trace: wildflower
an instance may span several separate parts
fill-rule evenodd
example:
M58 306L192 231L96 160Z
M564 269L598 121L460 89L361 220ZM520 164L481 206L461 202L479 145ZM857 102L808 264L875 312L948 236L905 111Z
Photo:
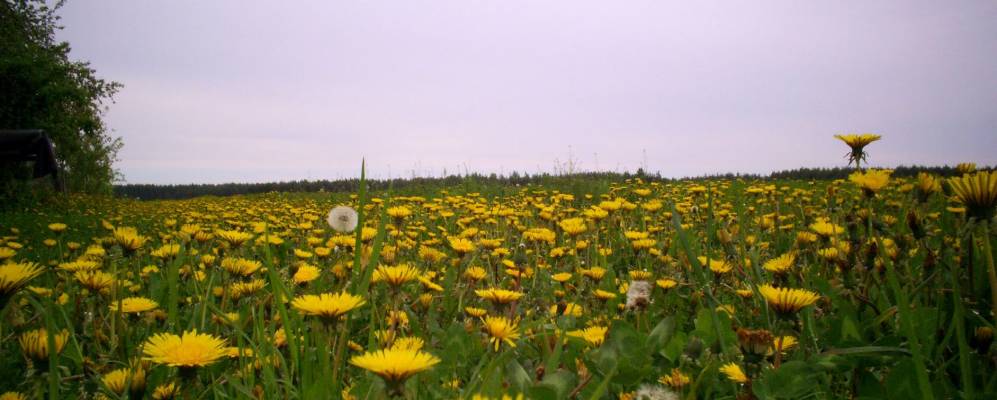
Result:
M97 292L104 292L110 288L115 283L115 279L113 275L100 271L79 271L74 274L74 276L79 283L91 290Z
M487 314L487 310L481 308L471 307L465 307L464 309L466 313L470 316L477 318L479 318Z
M39 362L46 362L49 358L49 332L44 328L32 330L22 333L18 339L24 355L33 360ZM69 338L69 331L63 330L53 335L55 347L55 354L60 354Z
M549 310L550 315L555 316L559 315L579 317L583 314L584 311L582 306L575 303L563 303L557 304L551 306Z
M600 346L604 341L609 328L602 326L593 326L580 330L570 331L566 334L570 337L576 337L585 340L589 345L596 346Z
M659 382L668 386L675 389L680 389L692 382L691 381L691 378L686 374L682 372L678 368L672 369L669 374L659 378Z
M810 229L819 235L826 237L835 236L844 232L844 228L838 225L832 223L825 219L819 219L810 225Z
M242 258L224 258L221 263L222 268L232 274L247 277L251 275L262 267L262 263L259 261Z
M967 162L962 163L958 163L956 166L956 170L961 174L968 174L972 173L976 171L977 167L975 163Z
M581 270L580 273L585 276L595 281L601 280L605 274L606 269L601 267L592 267L592 268Z
M417 350L392 348L384 350L375 351L352 357L349 362L353 365L367 370L381 377L387 385L392 395L401 395L404 381L415 374L427 370L439 363L440 359L428 353Z
M520 336L518 332L518 324L505 317L496 317L488 316L483 319L484 329L486 333L490 336L489 342L493 344L495 351L498 351L501 343L505 342L512 347L516 347L514 340L518 339Z
M407 314L403 311L390 310L386 318L386 322L390 327L395 328L407 328L409 325L409 318Z
M566 282L571 279L572 275L571 273L565 272L561 272L563 273L559 273L551 275L551 278L555 281L559 283L563 283Z
M0 247L0 261L3 261L8 260L12 258L16 255L17 251L8 247Z
M738 328L736 332L740 349L747 359L757 362L770 351L773 340L773 336L769 331L762 329L754 330L752 329Z
M464 276L472 281L479 281L487 277L487 273L485 269L481 267L477 266L473 266L468 268L464 271Z
M23 263L12 263L0 265L0 311L5 307L7 300L23 287L31 280L41 274L44 270L39 264L29 262Z
M0 400L28 400L27 396L19 392L11 391L7 391L0 395Z
M327 218L328 224L336 231L342 233L352 232L357 227L358 221L358 213L353 209L346 206L337 206L330 211Z
M392 344L391 349L406 350L420 350L424 347L425 343L422 338L414 337L403 337L395 340Z
M469 239L457 237L452 237L448 239L450 246L458 255L462 256L466 254L470 253L476 250L475 245Z
M556 238L556 234L552 231L548 229L544 228L533 228L526 230L523 234L523 240L530 242L544 242L548 244L554 244Z
M326 320L332 320L341 316L353 309L365 304L365 300L360 297L344 291L336 294L328 293L323 293L319 295L305 295L296 297L290 305L305 315L317 316Z
M150 299L143 297L129 297L120 300L120 308L121 312L126 314L135 313L139 313L153 310L158 308L158 303ZM119 306L118 302L113 302L109 307L112 312L116 312L119 310Z
M942 191L940 179L931 174L923 172L918 174L917 181L917 187L919 198L922 202L927 200L928 196Z
M997 206L997 171L982 171L971 175L966 174L961 177L949 179L953 199L967 208L967 215L978 220L988 220L994 217Z
M397 206L393 207L389 207L386 211L388 215L396 219L404 219L408 217L412 214L412 210L405 206Z
M475 290L476 295L495 304L506 304L518 300L523 296L523 292L517 292L503 289L491 288L485 289Z
M156 387L153 392L152 398L155 400L169 400L174 399L179 397L180 393L180 386L174 383L169 383L165 384L162 384Z
M849 159L849 163L854 162L856 163L856 167L858 167L861 161L866 161L867 155L864 150L865 146L882 138L880 135L868 134L848 134L846 135L835 135L834 137L846 143L852 149L847 155Z
M724 260L719 260L709 259L703 256L699 256L697 259L701 265L707 266L711 271L718 275L721 275L729 272L734 268L731 264Z
M740 366L735 363L731 362L723 365L719 370L722 373L730 380L737 383L748 383L749 379L748 378L743 371Z
M820 297L816 293L800 289L776 288L766 284L758 287L759 291L773 310L783 316L789 316L793 315L803 308L815 303Z
M188 368L201 367L213 364L227 355L225 341L208 334L199 333L195 330L185 332L180 336L169 333L158 333L147 339L143 346L144 360L175 367Z
M215 232L215 235L224 241L232 247L238 247L253 238L253 234L239 231L235 230L219 230Z
M118 245L126 252L130 253L135 251L142 247L148 240L148 238L139 234L135 228L129 227L122 227L118 228L115 228L113 232L113 236Z
M585 232L587 229L587 227L584 219L580 218L571 218L560 221L558 224L564 232L571 236L575 236Z
M259 279L255 279L247 282L237 282L229 286L229 296L234 300L238 300L244 297L251 295L260 290L266 285L266 281Z
M656 285L661 288L666 290L674 287L677 285L677 281L673 280L674 279L669 279L665 278L667 279L662 279L656 280Z
M146 373L141 367L135 368L127 367L114 370L104 375L101 379L102 383L110 390L119 396L124 394L127 389L131 397L141 398L146 386Z
M53 223L48 225L48 229L55 233L60 233L64 232L67 228L67 225L63 223Z
M618 297L615 293L607 291L600 289L595 289L597 290L593 291L593 295L598 299L603 301L607 301L611 299Z
M773 355L776 351L783 352L792 348L796 346L798 342L797 338L793 336L780 336L772 338L772 343L770 348L766 353L766 355Z
M419 277L421 273L418 269L407 264L402 264L395 266L389 266L379 265L373 272L371 281L375 283L380 282L385 282L394 287L399 286L404 283L415 280Z
M862 172L861 171L852 173L849 177L849 180L858 185L862 190L866 197L872 197L888 184L892 171L888 170L883 170L869 169L869 170Z
M780 275L784 274L791 269L795 262L795 254L791 253L787 253L770 260L764 263L763 268L768 271Z
M321 272L318 268L312 265L304 264L299 266L292 278L295 284L302 284L307 283L313 281L319 277Z
M171 259L175 257L179 254L180 248L179 244L165 244L160 247L150 252L151 256L161 259Z

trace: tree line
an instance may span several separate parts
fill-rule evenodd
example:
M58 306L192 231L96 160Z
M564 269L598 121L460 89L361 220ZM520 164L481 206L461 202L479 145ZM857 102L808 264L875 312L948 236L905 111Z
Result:
M376 191L391 189L395 191L417 193L436 190L442 187L463 187L472 191L476 189L493 189L497 187L513 188L530 184L557 187L581 185L586 189L593 188L592 182L614 182L635 178L640 178L649 181L665 182L683 180L725 179L766 180L818 180L845 179L854 169L842 167L829 168L802 168L779 171L766 175L729 173L677 179L664 178L659 173L649 174L642 170L634 172L594 172L567 174L536 173L532 174L514 172L508 175L484 174L451 175L444 177L422 177L403 179L367 179L369 187ZM335 180L298 180L281 182L161 185L153 184L124 184L113 187L117 196L140 199L184 199L202 196L224 196L280 192L354 192L359 184L359 178ZM893 168L895 177L910 177L925 172L945 177L958 176L958 170L951 166L901 166Z

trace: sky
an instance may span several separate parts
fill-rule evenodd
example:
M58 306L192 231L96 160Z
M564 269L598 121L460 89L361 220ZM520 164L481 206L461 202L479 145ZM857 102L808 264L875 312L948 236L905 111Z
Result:
M761 173L794 168L844 166L847 147L833 138L836 133L877 133L884 138L866 148L874 166L997 162L997 1L586 1L582 0L512 1L192 1L70 0L59 12L64 29L57 36L71 44L73 59L88 60L101 77L124 84L105 115L108 126L124 141L117 165L127 183L219 183L358 177L362 158L374 178L425 176L459 173L559 172L572 159L575 171L634 171L638 168L672 177L732 172Z

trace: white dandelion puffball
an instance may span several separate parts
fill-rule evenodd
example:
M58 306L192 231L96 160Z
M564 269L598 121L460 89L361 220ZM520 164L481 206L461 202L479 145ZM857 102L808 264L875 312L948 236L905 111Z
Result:
M327 221L334 230L341 233L352 232L356 227L358 223L358 214L353 208L345 206L337 206L330 211Z

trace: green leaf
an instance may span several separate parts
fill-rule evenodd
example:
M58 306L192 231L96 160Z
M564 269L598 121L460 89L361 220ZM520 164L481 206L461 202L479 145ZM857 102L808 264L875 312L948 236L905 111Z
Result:
M670 316L661 320L655 327L648 336L646 346L654 351L658 351L668 344L674 334L676 326L675 324L674 317Z

